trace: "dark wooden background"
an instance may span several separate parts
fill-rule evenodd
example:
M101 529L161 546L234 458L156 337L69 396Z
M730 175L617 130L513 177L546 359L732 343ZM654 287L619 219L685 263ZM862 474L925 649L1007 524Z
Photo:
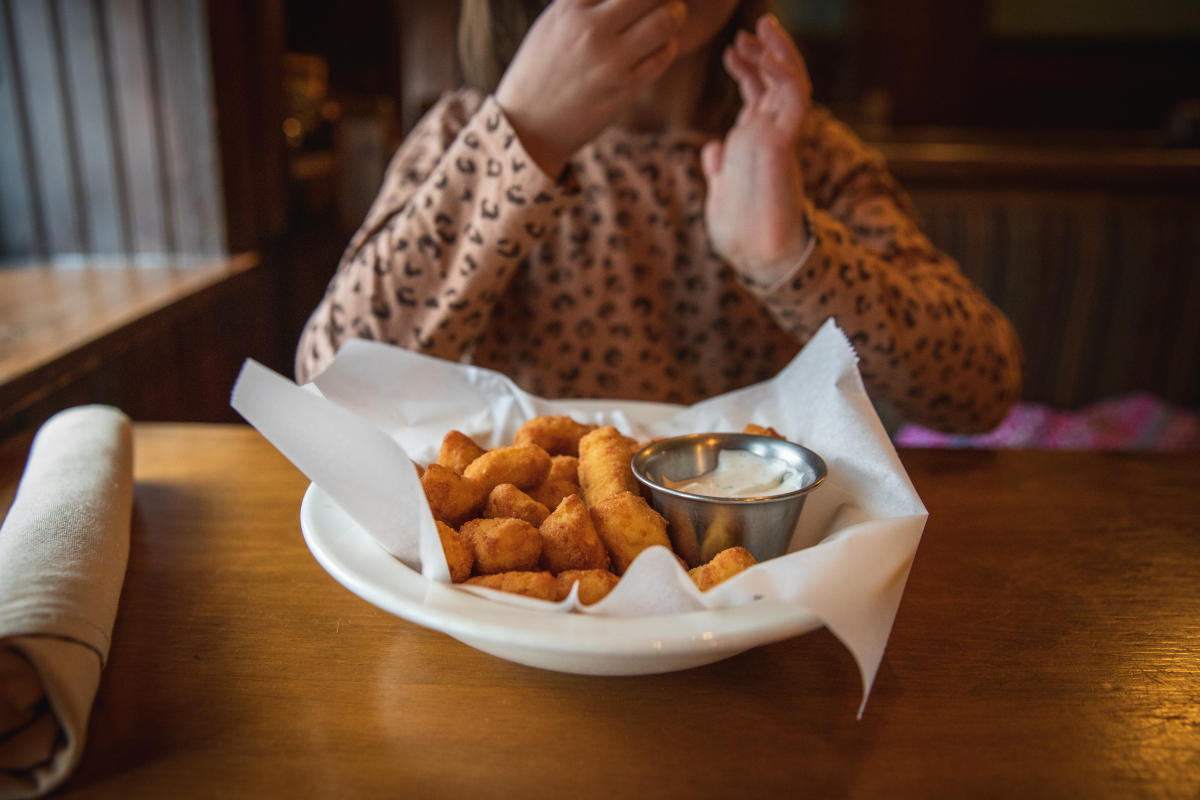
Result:
M453 46L458 3L387 0L335 4L305 0L45 0L0 0L0 261L54 260L81 254L122 254L149 264L160 254L258 254L257 272L180 317L178 324L130 347L41 410L89 399L126 404L138 419L234 419L220 391L194 392L200 372L230 386L240 361L250 355L288 375L299 332L371 198L393 147L439 92L459 81ZM1026 398L1066 409L1127 392L1148 391L1180 405L1200 408L1200 111L1200 39L1195 32L1078 37L996 34L983 0L845 0L839 27L796 30L813 74L816 95L883 151L916 203L928 232L1014 320L1027 351ZM298 92L297 67L320 72L313 97ZM316 112L299 136L285 133L285 119ZM191 404L168 399L202 396L218 399Z
M187 269L187 265L251 253L255 267L199 294L180 297L173 307L105 336L102 350L92 349L68 370L74 376L13 416L0 415L0 430L36 425L60 408L93 401L116 404L136 419L235 420L227 402L234 377L245 358L252 357L283 370L296 339L283 322L294 297L289 271L284 141L280 132L282 101L283 4L278 2L233 3L181 0L0 0L0 268L123 270ZM19 329L0 322L0 344L0 356L23 344ZM23 303L58 302L60 298L28 297ZM75 312L85 318L92 310L82 301Z

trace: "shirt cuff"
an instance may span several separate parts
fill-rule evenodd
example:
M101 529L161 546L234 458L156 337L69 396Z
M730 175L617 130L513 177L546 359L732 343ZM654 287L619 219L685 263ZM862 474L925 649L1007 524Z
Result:
M552 176L545 172L529 154L503 109L493 95L489 94L485 98L476 116L483 120L484 127L490 137L494 137L502 149L510 154L514 164L519 163L531 171L529 188L563 197L568 197L579 193L580 189L572 163L569 159L560 176Z
M803 217L802 221L807 235L807 243L803 251L791 267L786 270L780 277L768 284L764 284L748 279L744 282L762 297L766 297L771 295L791 281L807 264L816 248L819 236L817 228L813 223L813 208L810 201L806 200L802 211Z

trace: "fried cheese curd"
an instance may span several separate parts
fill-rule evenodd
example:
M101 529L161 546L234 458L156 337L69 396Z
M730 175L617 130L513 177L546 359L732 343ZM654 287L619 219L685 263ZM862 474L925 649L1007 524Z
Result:
M556 600L560 601L566 598L577 582L579 587L577 596L580 602L585 605L591 605L606 596L620 579L616 575L606 569L589 569L587 570L567 570L556 574L557 591Z
M456 430L451 430L444 437L436 463L446 467L461 474L469 464L480 456L486 451L466 435Z
M638 486L632 472L632 457L638 448L636 441L620 433L615 427L605 426L587 433L580 439L578 473L584 500L591 509L605 499L623 492L638 492Z
M743 433L764 436L782 440L786 438L773 428L759 425L751 423L744 427Z
M573 456L558 455L551 458L551 469L545 481L538 486L530 490L529 496L552 511L560 504L563 499L572 494L581 494L578 475L578 458Z
M449 570L452 582L459 583L464 581L471 576L475 561L474 549L469 539L444 522L436 521L436 525Z
M474 550L475 566L478 572L488 574L513 571L532 570L537 567L542 551L542 542L539 530L523 520L508 518L495 519L478 518L467 521L459 532L469 540Z
M550 514L550 510L511 483L502 483L493 488L488 496L483 509L482 516L488 518L514 518L523 520L538 528Z
M519 428L512 445L484 449L460 431L452 430L444 438L437 459L420 473L420 480L436 523L453 581L551 601L563 601L578 583L578 600L586 606L604 599L640 552L657 544L673 551L667 521L643 498L632 472L632 457L642 445L611 426L586 425L564 415L531 418ZM703 553L711 560L688 573L702 592L756 563L751 553L738 546ZM774 429L751 424L743 432L782 438Z
M555 602L558 598L558 588L555 576L546 571L513 571L475 576L468 579L463 583Z
M607 497L591 508L591 514L597 531L612 557L616 573L623 574L642 551L654 545L660 545L671 549L666 519L653 509L641 495L623 491Z
M566 415L548 415L531 418L519 428L514 437L514 444L536 444L552 455L578 456L580 438L597 426L582 424Z
M734 546L721 551L714 556L710 562L689 571L689 575L701 591L707 591L727 579L758 563L749 551L740 546Z
M521 444L494 448L485 452L469 463L462 471L463 476L485 487L487 494L500 483L509 483L522 490L532 488L544 482L552 467L551 456L537 444Z
M468 479L449 468L434 462L426 468L420 480L423 489L434 518L452 526L457 526L477 515L479 510L488 494L488 490L476 481Z
M552 572L588 570L608 570L610 565L609 552L597 531L587 507L576 493L565 498L551 514L544 520L539 529L543 542L541 561L543 567Z

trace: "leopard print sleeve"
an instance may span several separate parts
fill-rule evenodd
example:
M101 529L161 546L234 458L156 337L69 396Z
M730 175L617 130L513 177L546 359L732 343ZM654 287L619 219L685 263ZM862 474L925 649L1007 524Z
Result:
M546 176L528 156L495 100L468 89L446 94L415 127L391 161L378 196L359 231L352 237L325 295L303 329L294 365L298 382L309 381L329 365L341 343L350 338L374 339L455 361L468 351L487 323L492 308L530 248L553 227L571 188Z
M757 288L775 319L803 341L828 317L833 316L856 348L864 381L872 396L885 400L910 421L941 429L969 432L985 431L997 425L1020 394L1022 357L1018 338L1006 317L965 278L953 260L937 250L918 229L910 201L889 174L883 159L824 111L817 111L801 156L809 192L805 221L812 241L807 258L774 286Z

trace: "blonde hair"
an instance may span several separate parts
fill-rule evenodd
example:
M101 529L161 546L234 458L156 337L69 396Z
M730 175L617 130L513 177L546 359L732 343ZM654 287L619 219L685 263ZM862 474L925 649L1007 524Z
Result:
M486 93L494 91L524 37L538 15L551 0L462 0L458 30L458 46L460 63L466 84ZM736 113L739 99L735 85L725 72L721 62L721 54L738 29L751 28L759 16L772 10L774 0L741 0L726 28L718 35L706 79L706 87L695 123L700 129L727 129Z

